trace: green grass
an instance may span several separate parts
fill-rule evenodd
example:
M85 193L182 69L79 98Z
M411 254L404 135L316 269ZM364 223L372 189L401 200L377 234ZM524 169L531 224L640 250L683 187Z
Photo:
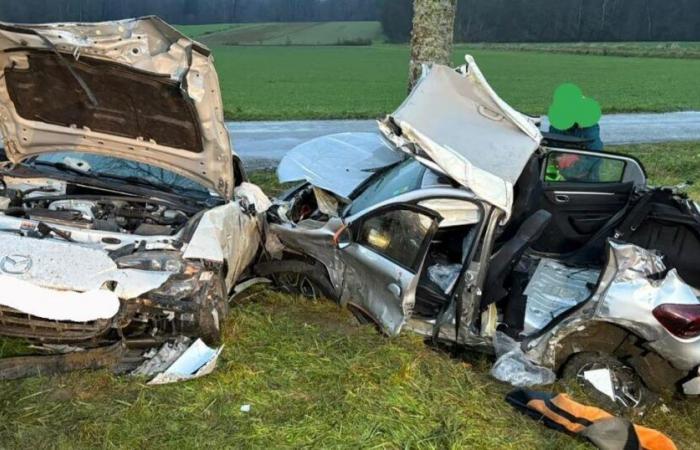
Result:
M649 57L664 58L700 58L700 42L574 42L570 43L486 43L472 45L476 48L508 50L515 51L538 51L592 55Z
M180 26L181 31L199 40L206 45L213 47L220 46L245 45L336 45L347 42L361 42L367 44L384 41L380 22L358 22L305 22L271 23L227 24L190 26Z
M658 186L674 186L690 182L696 182L688 187L687 192L695 201L700 202L700 142L685 142L679 143L647 144L610 147L612 151L629 154L641 160L648 173L651 184Z
M233 120L363 118L376 118L393 111L406 96L408 46L375 45L363 47L257 47L231 46L213 47L221 83L226 117ZM700 89L694 89L700 76L700 60L593 56L475 49L461 45L456 47L453 60L455 65L461 64L465 53L472 53L495 90L514 107L528 114L542 114L546 112L555 88L565 82L573 82L581 86L585 94L599 101L605 113L700 109Z
M259 289L233 310L225 329L225 345L216 372L197 381L151 388L140 379L114 376L104 371L75 373L59 376L0 383L0 440L3 448L174 448L266 448L311 447L334 448L467 448L536 449L589 448L580 441L548 429L511 409L502 398L511 388L488 377L489 358L470 354L463 360L427 347L419 337L407 334L391 339L380 336L372 327L358 327L348 312L328 302L314 302ZM697 448L696 429L700 414L697 402L687 400L669 402L671 414L654 411L637 422L660 428L675 439L680 448ZM250 414L239 411L242 404L251 404Z
M468 353L456 358L426 346L420 337L406 333L397 338L386 339L370 327L358 327L348 312L328 302L313 302L263 289L254 289L233 308L225 326L224 349L215 373L196 381L152 388L141 379L114 376L105 371L83 372L0 383L0 448L175 448L254 448L323 447L557 449L590 447L573 438L552 431L514 411L502 399L511 388L488 377L490 358ZM637 155L647 167L652 183L676 183L700 175L700 142L609 147L610 150ZM700 421L700 400L666 399L670 413L657 408L635 422L654 427L672 436L679 448L698 448L697 425ZM282 190L271 171L251 173L251 179L272 194ZM27 353L27 347L16 341L0 341L0 356ZM572 388L577 400L585 400L575 388L557 383L551 389L557 392ZM239 411L242 404L251 404L250 414Z

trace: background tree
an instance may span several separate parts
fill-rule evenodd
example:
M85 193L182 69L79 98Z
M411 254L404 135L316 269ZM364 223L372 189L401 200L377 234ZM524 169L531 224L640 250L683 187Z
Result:
M451 58L454 32L454 28L457 0L414 0L414 9L413 28L411 34L411 59L409 65L409 75L408 90L411 91L421 73L421 64L426 63L435 63L451 65Z

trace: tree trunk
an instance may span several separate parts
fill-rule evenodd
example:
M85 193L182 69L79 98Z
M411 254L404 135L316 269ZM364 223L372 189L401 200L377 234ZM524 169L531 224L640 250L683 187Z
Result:
M435 63L447 65L451 65L451 58L457 0L414 0L414 10L413 27L411 39L411 57L409 69L409 80L408 87L409 93L420 76L422 63Z

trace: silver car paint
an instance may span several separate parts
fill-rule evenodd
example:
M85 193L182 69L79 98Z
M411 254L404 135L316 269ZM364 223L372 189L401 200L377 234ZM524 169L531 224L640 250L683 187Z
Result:
M630 331L647 341L649 346L679 370L689 371L700 365L700 338L685 340L675 337L662 326L650 312L661 303L677 303L696 304L700 303L691 288L678 277L674 269L661 281L651 281L646 278L650 275L657 274L665 269L660 254L629 244L610 242L608 264L602 275L596 291L588 302L580 309L529 345L527 355L539 363L549 367L554 366L560 341L598 322L612 323Z
M398 152L393 151L380 135L373 133L344 133L320 137L299 145L284 156L277 169L278 178L280 182L308 181L316 187L329 191L347 200L354 190L372 175L376 169L388 166L401 160L403 156Z
M402 268L377 254L355 243L344 249L337 248L332 241L334 234L344 226L349 225L366 215L391 205L422 203L431 199L452 199L477 203L473 194L463 189L445 188L429 188L402 194L372 206L343 219L333 217L325 223L309 220L297 223L271 224L270 231L275 237L280 239L288 249L311 257L323 264L342 304L346 304L351 301L366 310L378 313L375 317L389 334L398 334L402 327L411 316L420 270L415 274ZM398 304L392 301L387 305L386 298L392 295L387 289L387 275L391 275L397 280L401 280L402 301ZM349 256L355 260L371 261L371 270L361 270L359 264L350 264L344 259Z

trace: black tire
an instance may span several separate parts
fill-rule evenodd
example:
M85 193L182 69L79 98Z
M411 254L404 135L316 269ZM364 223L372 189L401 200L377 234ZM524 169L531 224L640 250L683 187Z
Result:
M634 369L619 359L606 353L594 352L583 352L574 355L566 362L562 370L562 378L576 382L586 393L592 399L597 402L597 406L613 411L637 409L642 409L656 402L656 397L646 386ZM606 369L610 370L614 391L615 401L594 387L583 375L587 370Z

